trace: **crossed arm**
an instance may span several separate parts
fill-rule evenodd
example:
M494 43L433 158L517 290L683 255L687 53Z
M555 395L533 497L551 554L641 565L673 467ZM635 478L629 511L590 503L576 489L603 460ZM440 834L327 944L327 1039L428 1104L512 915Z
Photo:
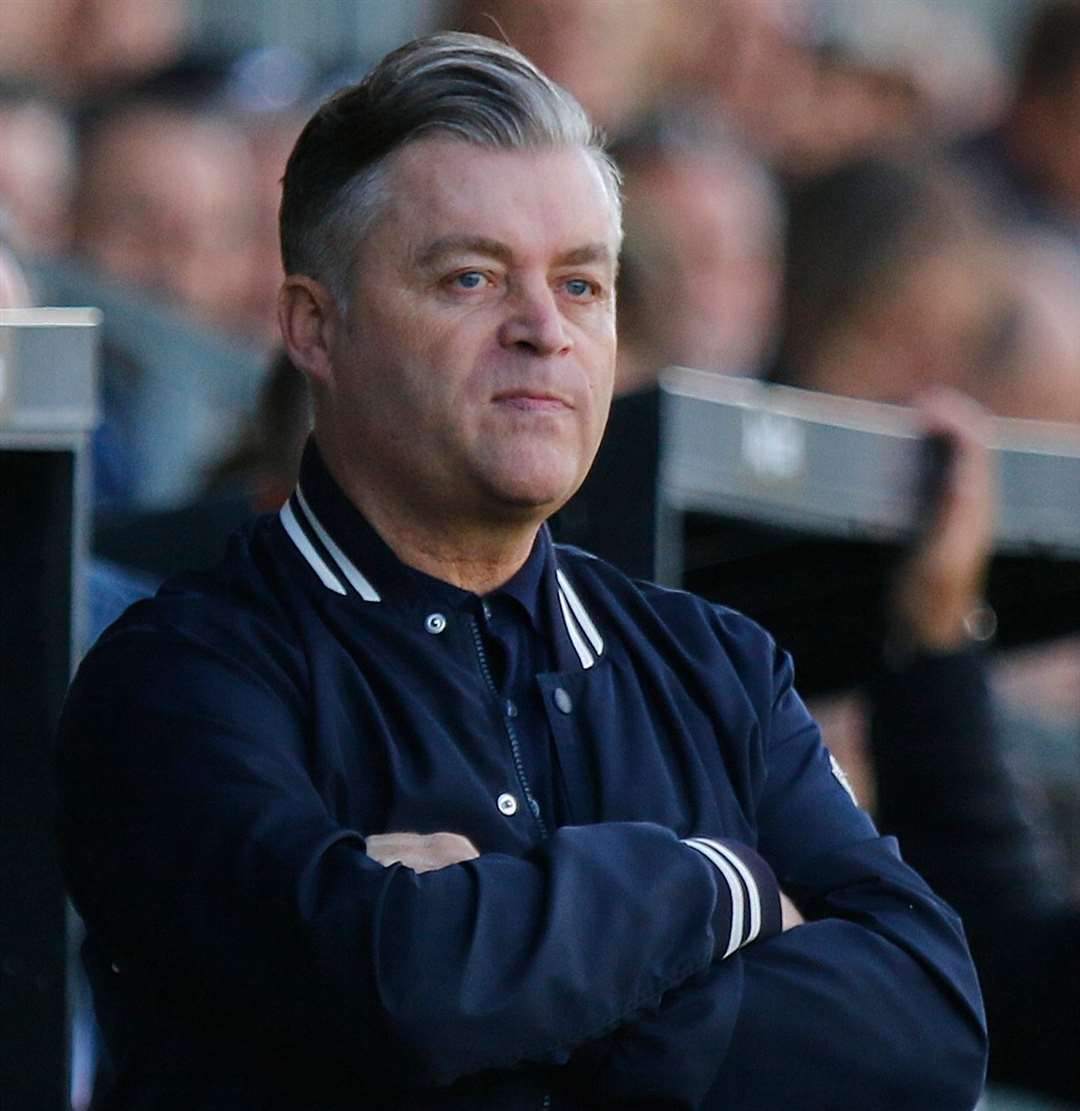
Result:
M314 1045L332 1066L374 1088L440 1085L481 1072L532 1062L566 1067L595 1101L624 1105L649 1097L676 1107L778 1106L777 1091L805 1078L821 1087L815 1106L872 1106L865 1086L879 1085L890 1111L973 1105L985 1054L977 990L957 922L874 832L834 780L812 726L779 673L775 748L761 808L762 854L807 922L724 957L720 925L732 919L713 866L661 827L628 821L561 829L524 859L484 852L457 834L360 836L337 823L309 778L303 722L291 723L268 685L186 643L168 645L133 635L118 647L105 675L77 684L60 743L66 862L74 896L95 936L110 947L125 978L149 984L188 1014L206 1014L276 1044ZM115 696L116 675L124 676L125 697Z
M369 857L384 866L400 863L418 873L424 873L477 858L481 854L466 836L449 832L440 832L429 834L403 832L369 835L366 839L366 850ZM781 890L780 896L782 932L804 923L805 919L790 898Z

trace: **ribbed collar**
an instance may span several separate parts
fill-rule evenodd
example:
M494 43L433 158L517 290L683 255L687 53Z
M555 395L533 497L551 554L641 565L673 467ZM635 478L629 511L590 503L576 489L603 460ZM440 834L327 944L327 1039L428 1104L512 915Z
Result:
M330 476L312 438L305 449L298 485L279 513L281 524L295 547L328 592L368 603L386 602L413 609L420 607L459 609L482 604L476 595L403 564ZM525 565L497 593L505 596L526 610L535 628L543 635L550 629L554 634L561 669L573 658L586 670L593 667L605 651L602 636L558 560L548 529L543 525ZM432 612L427 617L438 620L440 614Z
M337 484L324 463L313 438L303 452L298 486L281 517L288 531L327 587L345 595L355 590L363 600L406 602L455 610L475 604L476 595L403 563ZM506 596L522 607L538 630L543 630L546 595L553 597L557 588L553 547L546 524L539 531L528 559L509 581L492 594Z

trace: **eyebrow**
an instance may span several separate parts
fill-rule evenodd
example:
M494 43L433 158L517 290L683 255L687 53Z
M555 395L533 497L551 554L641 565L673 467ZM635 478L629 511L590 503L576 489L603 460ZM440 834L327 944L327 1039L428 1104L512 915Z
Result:
M555 262L559 265L585 265L598 263L614 266L616 261L615 257L609 245L603 242L596 242L572 249L558 256Z
M509 265L513 259L513 251L505 242L482 236L452 235L436 239L418 252L416 261L420 267L429 268L449 256L457 254L475 254L487 256ZM599 263L615 266L615 258L609 245L603 242L596 242L573 248L558 255L554 261L557 266L585 265Z
M427 245L418 252L416 261L420 267L430 267L448 256L458 254L477 254L487 256L508 264L513 256L509 246L500 241L481 236L452 235L439 238Z

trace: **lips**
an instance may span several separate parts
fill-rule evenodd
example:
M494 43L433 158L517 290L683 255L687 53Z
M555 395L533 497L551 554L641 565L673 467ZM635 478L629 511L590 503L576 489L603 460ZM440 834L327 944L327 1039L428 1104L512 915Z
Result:
M552 412L567 411L575 408L569 399L559 394L543 390L526 388L522 389L503 390L493 396L493 401L498 404L528 412Z

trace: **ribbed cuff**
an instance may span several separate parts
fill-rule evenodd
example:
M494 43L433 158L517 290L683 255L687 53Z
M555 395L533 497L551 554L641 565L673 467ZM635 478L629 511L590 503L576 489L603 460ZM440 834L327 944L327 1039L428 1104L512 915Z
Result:
M717 873L717 901L714 921L718 952L723 960L742 947L762 938L774 935L781 931L781 913L778 883L769 865L750 847L733 840L697 837L683 839L683 843L698 852L713 865Z

